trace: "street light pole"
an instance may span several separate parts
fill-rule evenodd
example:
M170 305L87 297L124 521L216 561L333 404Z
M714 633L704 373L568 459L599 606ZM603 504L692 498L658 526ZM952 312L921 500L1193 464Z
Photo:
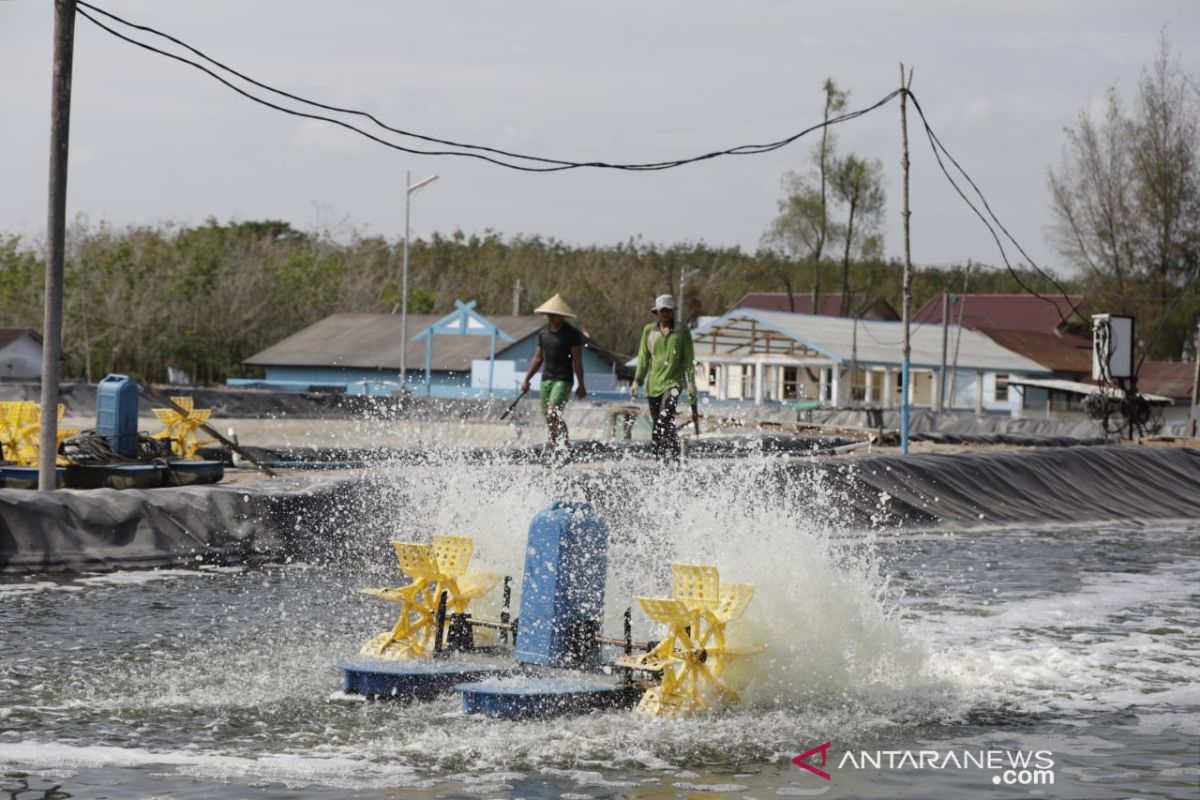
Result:
M403 250L402 283L401 316L401 341L400 368L401 386L402 390L406 388L407 374L406 354L407 350L408 274L410 227L410 211L411 197L420 189L438 179L436 174L414 184L411 181L411 172L406 172L405 232Z

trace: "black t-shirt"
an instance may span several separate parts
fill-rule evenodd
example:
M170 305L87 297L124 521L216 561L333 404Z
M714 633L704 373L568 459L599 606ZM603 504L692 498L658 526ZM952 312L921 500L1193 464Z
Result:
M539 334L539 342L543 355L543 363L542 380L572 381L574 377L571 348L583 346L584 341L583 334L576 328L564 321L556 333L547 326Z

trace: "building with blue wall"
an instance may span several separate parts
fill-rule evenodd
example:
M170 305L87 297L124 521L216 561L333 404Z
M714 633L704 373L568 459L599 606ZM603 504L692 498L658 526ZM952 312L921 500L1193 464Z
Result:
M486 374L493 375L492 393L501 396L516 394L537 346L538 334L546 323L543 316L480 315L473 311L474 303L458 303L450 316L409 314L405 388L411 392L443 397L486 396ZM350 394L388 395L401 388L401 316L392 314L338 313L322 319L243 361L245 365L264 369L262 379L231 379L228 383L298 391L344 391ZM606 390L614 386L618 368L612 355L589 339L583 350L584 373L589 390ZM493 328L496 333L492 360Z

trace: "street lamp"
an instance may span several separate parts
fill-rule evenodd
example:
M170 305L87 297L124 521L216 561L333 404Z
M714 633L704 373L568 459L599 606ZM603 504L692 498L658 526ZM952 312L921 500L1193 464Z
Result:
M401 317L401 351L400 360L401 390L406 389L407 374L406 363L407 341L408 283L408 270L410 227L410 205L412 196L423 187L438 179L438 175L434 175L422 180L415 184L411 183L411 172L406 172L405 234L403 251Z

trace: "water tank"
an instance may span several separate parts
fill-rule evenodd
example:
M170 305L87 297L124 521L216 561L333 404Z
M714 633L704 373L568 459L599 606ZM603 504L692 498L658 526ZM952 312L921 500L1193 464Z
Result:
M607 560L608 532L605 523L589 503L557 501L535 516L530 524L523 577L515 661L528 664L557 667L583 667L598 665L600 652L594 637L599 631L603 615Z
M106 438L111 447L119 453L132 459L138 455L138 415L139 391L136 383L125 375L109 374L100 381L97 388L97 415L96 430L97 434Z

